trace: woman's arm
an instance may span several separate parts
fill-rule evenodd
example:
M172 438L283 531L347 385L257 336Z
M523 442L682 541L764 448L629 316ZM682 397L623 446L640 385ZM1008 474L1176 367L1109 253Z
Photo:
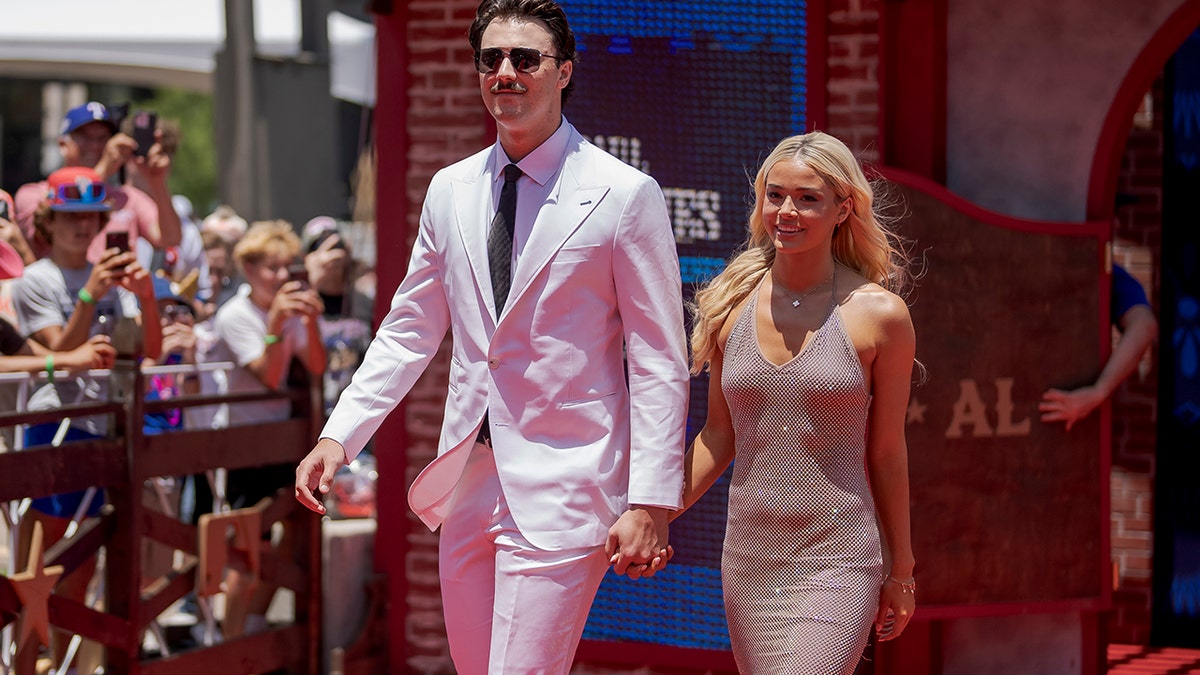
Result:
M731 417L721 386L721 377L723 365L723 347L715 351L709 363L709 378L707 402L707 420L684 457L684 481L683 508L671 514L672 520L692 506L717 480L731 463L735 453L734 436Z
M908 310L900 298L889 294L878 314L874 357L870 367L872 393L867 442L867 467L872 491L877 507L885 546L885 577L876 624L881 640L893 639L902 632L916 606L911 584L915 562L911 543L908 466L905 425L915 354L915 334ZM889 632L884 628L890 609L896 622Z

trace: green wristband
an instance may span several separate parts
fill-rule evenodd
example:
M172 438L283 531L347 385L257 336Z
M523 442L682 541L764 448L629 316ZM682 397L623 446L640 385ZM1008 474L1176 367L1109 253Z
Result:
M279 336L272 334L266 334L263 339L265 345L269 346L278 343L280 339Z
M80 289L77 295L80 300L87 304L92 305L96 304L96 300L85 287Z
M53 354L47 354L46 358L45 367L46 374L49 382L54 383L55 366L54 368L54 358Z

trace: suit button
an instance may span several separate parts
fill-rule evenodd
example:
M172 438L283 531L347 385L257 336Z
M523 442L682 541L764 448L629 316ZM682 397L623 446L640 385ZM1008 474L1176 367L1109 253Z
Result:
M499 359L494 357L489 359L488 363L490 370L496 370L499 366Z

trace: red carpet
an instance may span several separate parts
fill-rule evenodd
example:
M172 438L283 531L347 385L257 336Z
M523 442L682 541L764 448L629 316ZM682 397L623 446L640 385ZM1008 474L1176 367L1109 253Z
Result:
M1107 651L1108 675L1177 675L1200 674L1200 650L1166 647L1157 647L1134 645L1109 645Z

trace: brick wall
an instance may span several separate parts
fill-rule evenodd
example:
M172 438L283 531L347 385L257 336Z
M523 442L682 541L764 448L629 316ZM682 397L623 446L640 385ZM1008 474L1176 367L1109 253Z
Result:
M1109 639L1111 643L1147 644L1149 640L1153 538L1153 491L1155 470L1158 370L1157 345L1145 357L1138 372L1125 381L1113 397L1111 499L1112 551L1115 568L1114 606L1109 625ZM1159 255L1161 248L1163 143L1162 83L1160 78L1153 86L1130 132L1119 177L1118 192L1137 202L1118 207L1114 236L1114 260L1142 282L1157 313Z
M407 183L409 239L416 233L425 191L435 171L477 151L489 143L487 117L480 100L477 75L471 65L471 55L465 32L474 15L477 0L408 0L406 34L410 59L407 122L409 142ZM408 587L405 635L410 672L438 675L455 673L446 641L437 574L437 538L409 511L405 511L409 524L408 544L411 548L405 565ZM406 400L405 421L408 437L406 486L435 457L447 387L449 366L448 339Z
M875 163L879 161L878 137L879 133L880 85L878 76L879 58L879 30L880 0L829 0L827 4L828 16L826 27L828 40L827 49L827 122L825 131L839 138L853 150L862 162Z

